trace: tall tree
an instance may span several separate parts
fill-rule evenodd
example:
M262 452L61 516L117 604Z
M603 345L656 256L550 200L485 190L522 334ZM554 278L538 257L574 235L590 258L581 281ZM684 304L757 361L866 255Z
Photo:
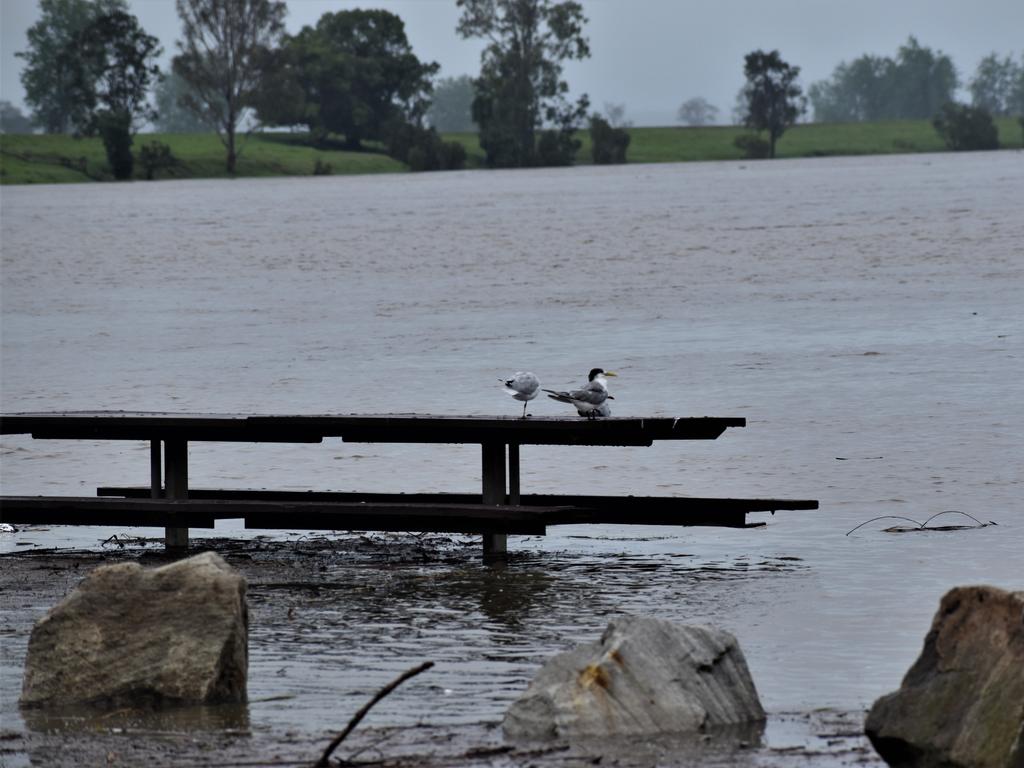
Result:
M949 56L920 45L915 37L911 36L906 44L900 47L895 62L893 75L896 85L890 94L901 106L902 117L910 119L928 119L936 115L945 104L953 101L958 83L956 70Z
M625 103L620 103L604 102L604 118L611 127L617 129L624 129L632 127L632 122L626 118L626 107Z
M719 110L702 97L694 97L683 103L678 109L677 116L678 121L690 126L702 126L714 123L717 118Z
M153 89L156 112L154 123L156 130L165 133L207 133L215 130L215 126L207 122L184 104L187 96L195 97L186 81L172 72L160 80Z
M573 135L586 117L589 101L584 94L574 105L567 100L569 86L562 78L562 63L567 60L587 58L590 54L589 45L582 31L586 22L581 3L570 0L456 0L462 11L457 30L463 38L483 38L488 42L482 54L481 72L476 82L473 116L480 129L480 142L490 166L517 167L539 164L571 163L579 145ZM537 140L537 133L544 124L552 127Z
M74 81L90 91L82 97L92 101L94 107L101 111L117 115L133 128L137 120L149 120L156 116L147 99L150 86L161 77L155 60L163 53L157 38L146 33L134 15L121 11L114 11L98 17L83 31L78 40Z
M472 116L472 104L475 97L473 79L467 75L451 78L442 78L434 86L430 105L426 116L430 125L443 132L470 132L476 129Z
M27 32L28 49L14 54L26 62L20 77L34 121L48 133L68 133L76 123L80 125L86 121L90 106L79 102L83 95L91 92L87 84L75 81L81 74L78 70L76 45L81 33L100 16L117 11L127 12L126 0L39 0L40 18Z
M923 119L932 117L944 103L952 101L957 84L956 70L949 56L920 45L915 37L909 37L907 43L900 47L895 58L864 55L849 63L841 62L835 69L830 79L812 84L808 92L817 120L823 122L847 122L895 119Z
M994 116L1004 116L1012 114L1012 97L1015 84L1021 76L1018 66L1010 56L1000 59L994 52L980 60L975 73L968 86L972 99L972 105L986 110Z
M229 173L235 173L238 153L236 138L237 126L246 108L251 104L263 78L267 51L277 43L283 33L286 8L282 0L176 0L178 14L183 24L183 39L178 42L180 52L173 60L173 71L188 83L193 92L185 96L185 104L205 121L214 125L226 149L226 165Z
M747 106L747 111L744 122L747 127L760 131L767 131L769 135L769 157L774 159L776 142L786 129L793 124L805 108L801 88L796 82L800 69L785 62L776 49L768 53L758 50L746 55L744 67L746 82L744 89Z
M419 61L408 42L401 17L384 10L352 10L324 14L314 27L305 27L295 36L286 38L278 56L277 75L258 104L258 112L262 121L282 125L306 124L316 142L324 142L330 133L343 134L348 149L359 150L362 140L382 140L397 121L418 125L427 109L432 77L440 66Z
M107 152L108 160L116 178L125 179L131 176L133 164L130 148L137 121L155 118L155 113L147 100L149 86L161 75L155 61L162 51L157 39L144 31L135 16L122 11L114 11L98 17L82 31L77 40L72 68L72 90L80 92L78 100L90 107L89 114L82 117L81 129L98 129Z
M864 55L849 63L842 62L836 67L830 80L816 82L810 86L808 93L814 112L815 120L821 122L855 122L876 120L885 118L892 87L892 70L896 64L890 59L868 55Z
M1022 141L1024 141L1024 54L1022 54L1020 64L1017 68L1016 75L1009 91L1007 107L1009 114L1017 117L1022 131Z

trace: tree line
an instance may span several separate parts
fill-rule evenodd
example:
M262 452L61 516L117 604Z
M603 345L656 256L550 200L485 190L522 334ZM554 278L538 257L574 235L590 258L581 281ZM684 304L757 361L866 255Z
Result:
M579 132L589 126L594 162L624 162L630 138L622 106L605 105L605 115L591 111L587 94L571 100L562 64L591 56L582 5L575 0L455 0L461 14L455 31L462 37L485 40L479 75L436 80L439 64L419 60L409 44L401 17L384 10L331 11L293 35L286 32L284 0L175 0L182 28L170 72L161 72L155 63L163 50L128 11L126 0L40 0L41 19L29 29L21 77L34 123L48 132L100 136L116 178L132 176L132 136L147 121L167 131L215 130L224 144L227 171L234 173L248 126L304 128L312 146L363 150L368 143L419 170L460 168L466 160L462 144L442 141L437 129L475 131L489 167L572 165L580 148ZM871 120L898 117L933 117L940 132L966 117L949 106L958 83L953 62L910 38L893 59L867 56L839 65L829 80L813 84L807 93L818 120ZM738 97L740 120L759 134L739 138L750 156L774 156L778 137L806 111L807 99L797 81L800 69L785 62L777 51L757 50L744 57L744 85ZM970 86L977 109L996 114L1024 114L1024 65L992 55L984 60ZM713 119L717 110L700 97L681 106L679 118L694 125ZM151 144L144 156L153 162L170 162L169 149ZM18 117L6 103L0 111L5 131Z

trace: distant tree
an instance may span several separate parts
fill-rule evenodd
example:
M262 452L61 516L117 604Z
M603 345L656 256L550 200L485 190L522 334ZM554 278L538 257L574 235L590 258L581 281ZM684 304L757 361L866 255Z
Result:
M990 113L983 108L950 102L944 105L940 111L933 119L933 125L948 148L955 151L968 150L990 150L999 148L998 133Z
M736 93L730 115L730 124L736 126L744 126L746 117L748 110L748 103L745 85L741 86Z
M1022 132L1022 142L1024 142L1024 54L1022 54L1020 64L1017 68L1017 73L1009 93L1007 106L1009 114L1017 116Z
M179 54L173 58L173 71L187 83L192 90L183 97L186 106L205 122L214 125L226 149L226 166L229 173L235 173L238 154L236 134L238 124L260 87L269 50L275 46L284 31L285 3L280 0L176 0L177 12L183 23L183 39L178 42Z
M8 101L4 100L0 100L0 133L7 134L29 134L33 132L33 126L32 121L28 118L15 106Z
M745 124L756 131L768 131L769 157L774 159L776 142L786 129L793 124L805 108L801 88L796 82L800 69L783 61L778 51L765 52L758 49L745 57L744 73L747 81L744 90L747 106Z
M131 178L133 167L131 147L137 123L155 117L155 113L147 100L149 87L160 75L156 60L162 52L158 40L144 31L135 16L122 11L114 11L95 18L78 36L72 68L72 93L77 93L78 102L89 107L89 111L75 116L81 123L77 126L84 132L98 131L103 141L109 163L116 179Z
M442 132L471 132L477 130L472 118L472 104L475 94L472 76L462 75L458 77L443 78L434 85L430 106L426 114L428 124Z
M928 119L947 102L952 100L958 81L953 61L946 55L923 46L912 36L900 47L895 58L864 55L848 63L842 62L835 69L830 79L812 84L808 92L814 111L815 120L822 122L848 122L896 119Z
M678 121L690 126L702 126L714 123L719 112L718 108L711 104L703 97L694 97L683 103L678 109L677 116Z
M178 75L172 72L160 80L153 89L156 113L154 124L156 130L165 133L206 133L216 130L214 125L204 121L203 117L185 105L186 97L196 98L187 82Z
M154 119L155 112L147 100L150 86L162 76L155 60L163 53L157 38L146 33L134 15L121 11L114 11L97 17L80 35L76 45L78 53L73 70L73 87L81 87L83 101L87 101L93 109L117 115L132 130L139 121Z
M20 76L26 95L25 99L32 112L33 121L48 133L67 133L75 124L82 125L91 109L88 104L82 104L80 99L91 92L89 84L74 80L83 74L77 63L78 53L76 46L81 33L99 16L117 11L127 12L126 0L39 0L40 18L27 31L28 49L14 54L26 62Z
M894 77L896 82L893 92L894 100L902 107L900 117L911 119L927 119L932 117L947 103L952 101L959 82L952 60L946 55L921 46L912 35L906 44L899 49L895 65Z
M614 127L611 123L600 115L596 113L590 117L590 129L592 159L595 164L620 164L626 162L626 153L631 140L630 134L623 128Z
M574 0L456 0L462 12L456 31L464 38L484 38L487 44L482 54L481 71L475 83L476 96L473 103L473 118L479 127L480 145L485 151L488 165L494 167L519 167L542 164L571 164L581 144L573 136L586 116L589 100L584 94L574 105L567 100L569 86L562 78L562 63L567 60L587 58L590 54L588 41L583 34L584 18L582 5Z
M895 65L892 60L868 55L863 55L849 64L842 62L835 68L831 80L816 82L809 87L808 95L814 110L814 119L819 122L856 122L883 119L887 111L892 69Z
M423 63L415 56L405 34L404 24L400 17L385 10L352 10L324 14L314 27L305 27L295 36L286 38L281 49L283 66L279 67L269 94L291 90L295 99L260 99L257 110L261 120L278 125L305 124L316 142L321 145L331 133L344 135L346 147L358 151L363 140L386 140L388 130L397 123L406 122L419 125L427 109L432 77L440 67L435 63Z
M972 105L986 110L993 115L1002 116L1012 115L1012 99L1014 88L1021 75L1020 70L1024 65L1018 66L1010 56L1001 59L993 52L981 60L968 86L972 99Z
M625 118L626 110L625 104L619 104L608 102L604 102L604 118L612 128L621 129L632 127L632 122Z

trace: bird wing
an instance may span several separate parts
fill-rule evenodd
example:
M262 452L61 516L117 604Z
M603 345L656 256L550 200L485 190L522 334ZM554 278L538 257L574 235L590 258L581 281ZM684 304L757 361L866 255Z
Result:
M596 382L591 382L583 388L570 392L569 395L573 400L597 406L604 402L608 397L608 393L606 389Z

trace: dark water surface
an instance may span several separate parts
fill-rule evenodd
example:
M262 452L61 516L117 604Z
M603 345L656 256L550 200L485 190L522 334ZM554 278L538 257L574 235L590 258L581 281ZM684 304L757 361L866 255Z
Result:
M1024 270L1024 154L997 153L366 177L2 188L2 411L90 409L314 413L410 412L512 414L521 406L502 395L496 379L518 369L533 369L551 389L574 385L593 365L614 369L615 415L744 416L749 424L712 442L668 443L650 448L523 448L523 488L528 491L819 498L821 510L760 515L764 529L556 528L545 538L513 538L508 568L484 569L469 538L399 539L346 537L336 548L310 538L294 557L254 541L230 560L248 573L253 610L250 727L311 732L330 729L396 673L430 658L437 667L381 703L373 716L383 725L495 722L548 654L596 636L612 614L631 612L722 626L738 635L766 708L775 713L829 707L854 712L895 687L917 654L941 594L959 583L1024 588L1022 507ZM479 488L479 457L473 448L327 443L314 446L195 444L190 453L192 485L406 491L471 491ZM148 479L147 445L37 441L2 439L3 493L91 493L97 485L144 484ZM50 603L25 604L2 574L4 614L0 714L5 727L22 728L16 698L28 630ZM0 553L61 546L94 549L117 529L56 529L0 535ZM886 519L845 534L875 516L896 515L921 521L949 509L999 524L975 530L893 534ZM557 415L564 406L535 400L530 412ZM209 535L253 538L229 522ZM79 578L64 576L54 589L56 599ZM934 522L971 523L959 513Z

